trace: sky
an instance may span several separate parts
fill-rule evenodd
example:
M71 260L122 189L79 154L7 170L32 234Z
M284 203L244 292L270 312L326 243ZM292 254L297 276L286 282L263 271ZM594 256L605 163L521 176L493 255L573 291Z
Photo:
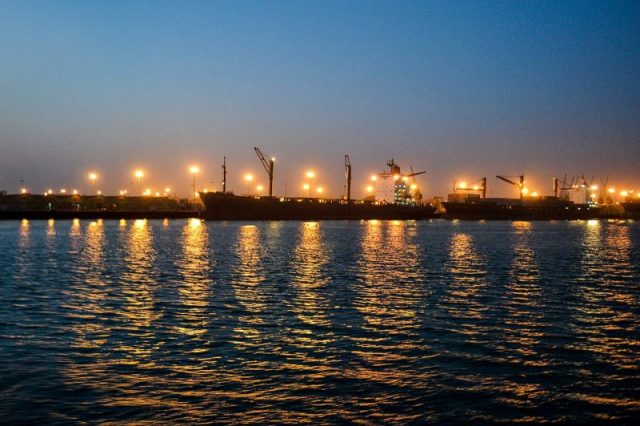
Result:
M223 155L228 159L228 188L240 194L248 190L242 176L252 171L260 184L268 180L252 148L276 157L274 192L279 195L303 195L304 171L312 167L317 173L313 185L322 185L329 196L342 196L344 155L349 154L353 168L353 194L362 198L370 174L383 171L391 157L405 170L426 171L418 181L425 196L447 195L454 179L470 181L487 176L489 196L518 196L515 189L495 179L495 175L525 175L529 188L550 195L552 178L584 174L588 180L608 177L611 184L640 190L640 2L634 1L250 1L0 1L0 189L14 194L23 185L33 192L72 187L87 192L92 190L86 175L92 170L100 176L96 185L106 193L136 189L133 170L145 169L144 186L154 189L168 187L186 196L192 183L188 167L199 165L198 188L220 189Z

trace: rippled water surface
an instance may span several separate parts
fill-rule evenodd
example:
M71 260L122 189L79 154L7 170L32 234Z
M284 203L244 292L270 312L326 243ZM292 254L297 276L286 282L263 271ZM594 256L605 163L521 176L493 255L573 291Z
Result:
M631 422L640 417L640 223L634 222L318 222L215 223L180 221L62 221L0 222L0 421L48 422L157 421L269 423L410 422L540 422Z

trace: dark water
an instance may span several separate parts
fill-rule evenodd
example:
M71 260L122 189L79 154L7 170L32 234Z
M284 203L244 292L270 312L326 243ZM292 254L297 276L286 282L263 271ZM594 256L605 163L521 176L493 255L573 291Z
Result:
M0 222L0 422L155 421L268 423L411 422L631 422L640 417L640 223L574 222L319 222L208 223L181 221L79 222Z

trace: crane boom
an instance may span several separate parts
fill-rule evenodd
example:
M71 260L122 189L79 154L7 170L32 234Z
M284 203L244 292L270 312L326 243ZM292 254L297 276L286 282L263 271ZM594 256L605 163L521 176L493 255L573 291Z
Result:
M498 175L495 177L506 182L518 188L519 189L520 199L522 199L524 194L523 195L524 181L524 175L520 175L519 178L519 182L515 182L503 176Z
M258 147L254 147L255 152L266 171L268 175L269 179L269 197L272 197L273 193L273 183L274 167L274 163L275 159L274 158L267 160L261 151Z

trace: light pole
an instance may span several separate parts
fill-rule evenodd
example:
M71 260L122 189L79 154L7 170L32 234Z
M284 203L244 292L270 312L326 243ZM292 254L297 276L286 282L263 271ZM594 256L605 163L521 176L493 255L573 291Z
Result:
M189 170L193 177L193 193L194 201L197 197L196 188L196 176L199 172L200 171L199 167L194 165L195 166L191 166Z
M92 184L92 188L93 188L92 192L95 192L95 183L98 177L96 173L92 172L88 174L88 177Z
M315 171L311 170L308 170L305 174L306 178L312 180L310 179L314 179L316 176L316 175ZM311 188L311 184L307 183L306 182L303 186L303 189L307 191L307 197L310 197Z
M141 170L139 169L135 171L134 174L138 181L139 192L139 196L142 196L142 189L141 180L144 175L144 172Z
M251 192L250 187L254 179L254 176L251 174L249 173L245 175L245 180L247 183L247 194L251 196Z

